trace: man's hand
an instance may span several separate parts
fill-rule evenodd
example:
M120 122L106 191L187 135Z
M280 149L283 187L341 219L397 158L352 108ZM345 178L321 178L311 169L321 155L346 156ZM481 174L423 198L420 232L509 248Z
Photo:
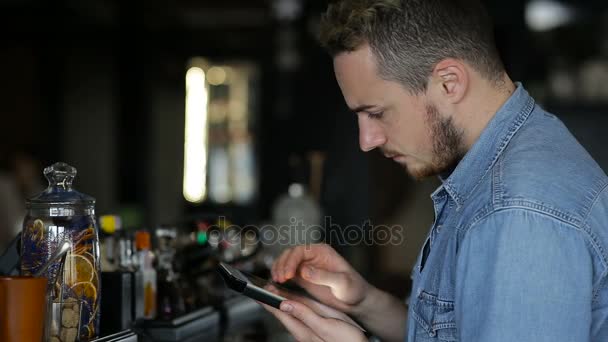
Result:
M281 303L281 311L266 305L262 305L277 318L294 337L298 341L312 341L316 342L327 341L351 341L355 342L368 340L360 329L339 319L323 317L307 306L296 301L286 300Z
M336 251L326 244L315 244L317 245L299 246L287 250L281 254L274 264L271 271L273 280L279 283L292 279L299 285L320 301L341 311L352 313L363 300L371 287Z
M292 279L322 303L353 316L364 325L366 329L383 340L388 341L403 341L405 337L405 326L407 315L407 311L403 302L369 284L336 251L329 246L324 244L294 247L283 252L274 264L271 271L273 280L279 283ZM285 313L275 309L269 308L288 328L292 333L306 331L316 333L323 330L311 329L310 325ZM348 339L337 334L349 334L348 323L329 318L324 318L313 322L330 322L332 327L336 326L335 330L330 331L326 338L337 336L339 341ZM305 309L295 310L301 315ZM315 304L307 307L316 309ZM317 336L318 340L323 340L322 336ZM302 336L315 336L302 333ZM317 317L322 316L317 312ZM293 303L294 299L288 302Z

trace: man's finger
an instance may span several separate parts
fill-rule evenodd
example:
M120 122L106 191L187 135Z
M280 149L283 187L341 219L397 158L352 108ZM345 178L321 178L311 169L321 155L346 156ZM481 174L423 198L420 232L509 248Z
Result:
M279 256L279 257L276 261L273 266L273 279L278 282L283 282L287 279L284 279L285 264L289 260L292 253L293 253L293 249L291 248L286 250Z
M292 301L296 301L305 305L312 309L316 313L324 317L327 316L323 306L318 302L310 298L291 292L282 290L274 286L269 284L264 287L267 291L274 293Z
M293 249L291 253L283 266L285 271L285 275L287 276L286 280L293 278L296 274L297 270L301 263L309 261L314 259L318 254L314 252L319 247L316 245L306 245L304 246L299 246Z
M318 299L319 299L319 296L327 295L331 295L331 290L329 287L321 285L321 286L310 282L306 280L300 275L292 279L296 284L304 289L304 290Z
M331 325L327 320L316 313L311 309L305 305L294 301L283 301L281 304L281 311L289 313L292 316L296 318L313 331L318 333L319 335L323 336L327 335Z
M322 339L318 337L315 333L302 322L296 318L280 310L275 309L275 308L262 303L260 303L263 307L279 320L283 325L294 337L298 341L313 341L322 342Z
M287 251L283 251L275 260L271 268L271 273L273 281L278 282L278 272L279 266L281 263L282 258Z
M310 265L306 265L301 268L300 272L300 276L305 280L314 284L327 286L336 291L347 288L349 280L346 274L341 272L331 272L318 268L314 267Z

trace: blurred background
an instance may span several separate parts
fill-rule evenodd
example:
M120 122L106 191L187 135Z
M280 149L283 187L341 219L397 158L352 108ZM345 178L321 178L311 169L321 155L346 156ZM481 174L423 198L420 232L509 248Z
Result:
M157 231L159 227L183 227L198 219L224 217L235 225L289 224L290 212L307 223L323 226L327 238L331 229L343 230L350 225L397 225L403 227L403 239L394 245L348 245L330 241L370 282L403 298L409 291L409 273L434 216L429 195L439 184L437 180L411 181L402 169L375 152L364 154L359 150L355 117L347 110L333 75L331 59L314 41L319 19L328 2L308 0L176 0L128 1L106 0L0 0L0 117L0 251L21 230L25 199L47 187L41 169L59 160L78 168L75 188L96 198L96 214L120 216L123 229ZM604 0L485 0L495 21L497 43L511 78L523 82L538 102L559 116L605 169L608 165L606 129L608 106L608 5Z

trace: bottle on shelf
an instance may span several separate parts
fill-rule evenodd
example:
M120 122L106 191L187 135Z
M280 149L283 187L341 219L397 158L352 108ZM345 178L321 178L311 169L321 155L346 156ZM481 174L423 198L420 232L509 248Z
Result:
M153 319L156 317L157 309L156 305L157 287L157 273L153 265L155 255L151 250L151 237L149 232L145 231L137 231L135 235L135 243L139 268L139 272L142 274L142 289L144 301L144 319Z
M175 240L177 236L176 229L171 227L161 227L156 230L156 234L158 242L158 273L157 316L161 319L168 320L185 313L185 304L179 284L179 275L174 271L173 264L176 252L175 245Z
M103 215L99 217L100 237L100 256L101 272L109 272L116 271L118 267L117 256L117 243L116 232L122 230L122 222L120 217L116 215Z

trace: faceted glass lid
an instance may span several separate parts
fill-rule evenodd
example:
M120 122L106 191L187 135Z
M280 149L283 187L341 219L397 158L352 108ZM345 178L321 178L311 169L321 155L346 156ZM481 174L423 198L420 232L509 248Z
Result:
M59 162L44 169L44 174L50 184L43 192L31 198L27 202L28 206L33 205L37 206L44 205L69 204L74 205L91 206L95 204L95 199L88 195L78 192L72 188L72 183L77 173L77 169L65 163Z

